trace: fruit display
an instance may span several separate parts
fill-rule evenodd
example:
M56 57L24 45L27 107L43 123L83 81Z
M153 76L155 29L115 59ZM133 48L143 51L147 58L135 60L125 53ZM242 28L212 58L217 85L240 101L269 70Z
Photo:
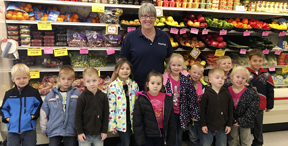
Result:
M188 67L188 71L189 69L195 62L199 62L201 65L205 66L206 65L206 61L202 60L199 56L197 59L193 58L190 54L190 52L183 52L182 55L185 61L185 65Z
M206 22L205 23L205 18L200 14L196 16L193 14L188 14L184 12L182 14L183 21L184 20L189 26L199 28L197 27L202 28L206 28L208 26Z
M258 30L270 30L271 28L269 24L265 22L252 18L249 20L249 25L253 27L254 31L255 29Z
M166 18L164 17L157 17L155 21L154 26L157 26L162 27L160 26L165 26Z
M184 24L184 22L180 22L179 24L177 20L176 22L172 16L168 16L165 21L168 26L173 27L179 27L183 28L187 26Z
M134 19L136 20L129 20L131 21L125 20L121 20L120 24L122 28L126 28L130 26L140 26L140 22L139 19Z
M282 53L278 56L277 60L277 64L280 65L287 65L288 59L288 53Z
M214 18L211 16L205 16L205 20L209 27L211 27L212 30L213 28L217 30L225 29L230 30L233 28L233 24L228 22L227 21L215 18Z
M223 38L228 39L228 46L234 48L243 49L247 48L245 49L251 48L251 49L255 48L260 49L273 49L276 45L271 41L266 38L255 36L248 36L244 37L240 36L228 36Z
M169 37L172 47L176 49L176 47L180 46L179 45L178 42L175 42L173 37L170 37L172 36L168 33L167 33Z
M274 29L281 30L287 30L287 26L283 24L279 24L275 22L271 22L273 23L269 24L270 27Z
M205 48L205 44L197 38L197 36L190 33L184 33L186 34L179 35L179 34L174 36L175 39L180 43L183 48L183 49L187 49L190 50L194 48L195 47L201 49L199 48L203 49Z
M6 18L12 20L26 20L30 17L29 16L28 12L33 12L32 6L31 4L27 4L21 3L23 4L17 3L13 3L15 4L9 4L9 6L7 8Z
M225 48L227 44L225 43L227 42L223 41L223 37L218 35L219 34L213 33L208 33L208 35L202 35L201 38L203 41L207 43L210 47L215 48Z
M252 28L249 24L249 20L247 18L243 18L242 21L237 17L238 18L232 19L233 18L227 19L224 20L229 23L230 23L234 24L232 25L237 29L235 30L240 30L236 28L241 28L245 30L246 29L252 29Z
M212 67L217 66L217 63L216 62L219 57L214 55L216 53L212 52L213 53L209 52L203 52L200 54L201 58L202 58L206 61L207 65L207 66Z

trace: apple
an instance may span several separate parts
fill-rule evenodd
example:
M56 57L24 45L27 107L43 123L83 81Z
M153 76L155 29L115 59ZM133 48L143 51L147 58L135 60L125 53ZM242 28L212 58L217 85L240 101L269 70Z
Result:
M201 39L204 40L207 38L205 36L201 36Z
M216 41L212 41L211 46L217 47L219 43Z
M193 22L198 22L198 20L196 19L194 19Z
M200 13L198 16L197 14L197 19L199 19L199 17L203 17Z
M216 40L219 42L223 41L223 37L222 36L218 36L217 38L216 36Z
M205 18L203 16L199 17L197 16L198 21L203 23L204 21L205 23Z
M206 37L209 39L212 39L212 35L210 34L209 33Z
M193 22L190 20L189 21L188 19L187 24L191 26L193 25Z
M190 14L189 19L192 20L196 19L196 18L194 14Z
M220 43L216 46L222 48L225 46L221 43Z
M205 27L205 24L204 23L200 23L200 27Z
M208 42L207 40L207 44L211 45L212 43L213 42L209 40Z
M226 42L223 41L219 43L223 44L223 45L225 48L227 44L226 43Z
M207 27L207 23L206 22L202 23L206 26L204 27Z
M218 36L218 34L214 33L212 35L213 38L217 38Z

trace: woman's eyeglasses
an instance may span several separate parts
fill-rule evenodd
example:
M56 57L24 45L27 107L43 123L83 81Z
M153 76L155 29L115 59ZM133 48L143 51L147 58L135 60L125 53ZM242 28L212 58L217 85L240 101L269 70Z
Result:
M148 16L150 15L141 15L141 18L148 19L148 18L153 19L156 17L152 15Z

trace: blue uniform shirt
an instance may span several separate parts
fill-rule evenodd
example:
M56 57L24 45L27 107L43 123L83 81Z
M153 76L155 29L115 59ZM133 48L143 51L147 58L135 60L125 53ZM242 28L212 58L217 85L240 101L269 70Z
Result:
M150 71L154 70L159 72L162 73L164 72L164 64L165 58L169 58L172 55L173 51L170 40L167 34L164 32L155 28L156 32L156 34L153 42L144 36L141 31L141 27L136 30L129 32L124 39L123 42L121 49L119 58L127 58L132 64L135 71L135 80L139 86L140 90L144 90L145 80L146 82L146 77Z

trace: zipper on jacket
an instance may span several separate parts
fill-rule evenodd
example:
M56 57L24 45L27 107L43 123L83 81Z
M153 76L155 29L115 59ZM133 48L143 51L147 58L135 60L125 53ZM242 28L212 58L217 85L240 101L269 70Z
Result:
M21 92L19 92L20 98L20 109L19 120L19 126L18 133L20 133L20 129L21 125L20 124L21 124L21 120L22 106L22 99L21 95L22 97Z

